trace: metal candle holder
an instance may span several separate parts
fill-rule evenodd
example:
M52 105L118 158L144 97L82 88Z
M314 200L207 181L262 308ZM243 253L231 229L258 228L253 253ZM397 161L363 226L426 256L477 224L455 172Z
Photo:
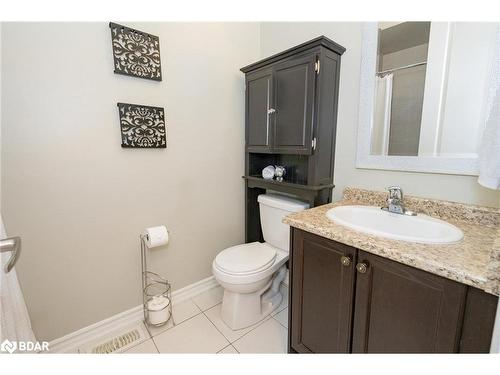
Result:
M159 327L166 325L171 319L175 326L172 313L171 285L167 280L158 274L147 270L147 249L146 242L148 238L145 234L140 236L141 248L142 283L143 308L144 320L147 325ZM161 311L168 309L168 318L166 321L159 324L152 323L150 319L148 306L149 302L153 300L154 297L158 297L161 296L167 298L168 303Z

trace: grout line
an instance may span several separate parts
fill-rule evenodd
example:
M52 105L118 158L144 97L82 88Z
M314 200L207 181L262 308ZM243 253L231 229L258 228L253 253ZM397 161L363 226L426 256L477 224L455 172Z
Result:
M129 347L125 350L121 349L123 350L118 349L117 353L124 354L131 349L136 347L148 341L149 340L153 340L150 338L146 339L145 340L136 342L135 344Z
M279 309L277 309L270 314L273 317L277 315L283 311L284 309L288 308L288 303L287 305L283 307L284 308L277 310Z
M146 328L151 337L152 338L153 338L163 333L168 331L173 328L178 326L199 315L204 312L193 302L195 301L188 300L191 301L199 311L194 315L184 320L179 323L175 323L172 311L172 321L173 325L172 326L161 331L153 335L149 330L147 325L145 323L146 327Z
M282 326L288 330L288 328L283 326L280 322L275 319L274 319L274 315L276 315L285 309L288 308L288 302L287 305L277 312L274 312L270 314L265 318L258 322L256 324L252 329L237 339L231 342L231 345L240 340L247 335L253 331L261 325L268 321L268 320L272 318L277 322ZM236 347L235 350L237 350Z
M272 317L273 316L269 315L267 317L257 323L256 324L254 328L253 328L248 332L244 334L240 337L232 342L231 344L233 344L238 341L252 332L257 328L259 327L270 319L272 319Z
M193 303L201 312L215 328L229 343L229 344L217 352L218 353L223 350L227 348L228 346L232 346L234 350L238 353L240 353L233 344L243 338L270 319L274 319L279 325L287 329L287 327L284 327L278 320L273 318L275 314L276 315L285 309L288 308L288 304L278 311L277 310L270 314L260 321L256 323L254 327L250 330L238 338L236 340L232 341L227 337L224 334L212 321L205 312L209 310L222 303L222 301L212 306L207 308L204 310L195 302L193 298L191 298ZM285 286L287 289L289 288ZM202 294L204 293L199 293Z
M208 310L221 303L222 303L222 298L220 302L218 302L215 304L204 309L198 305L194 299L195 298L203 294L205 294L208 292L213 291L218 288L222 288L221 286L217 286L215 287L191 297L191 301L203 312Z
M134 345L128 348L127 350L118 352L117 354L135 354L133 353L126 353L130 350L140 345L147 343L148 341L152 341L153 344L157 352L158 355L159 353L159 351L153 339L151 338L149 338ZM149 354L153 354L155 353L151 353Z
M142 344L148 342L146 341L151 340L152 342L152 337L150 332L149 331L147 326L143 320L141 320L137 323L144 329L148 336L143 339L145 340L139 341L125 350L126 351L121 351L118 353L122 354L126 354L127 352L128 351Z
M152 337L151 338L157 349L159 354L170 354L168 353L161 353L158 348L155 341L154 342L154 337L157 337L162 334L176 327L181 325L198 316L201 314L203 314L203 312L201 312L189 318L188 318L180 323L165 330L159 333ZM209 321L211 320L207 318Z
M150 334L150 338L159 354L168 354L166 353L160 353L155 341L154 338L165 332L190 320L196 317L202 313L205 317L226 340L228 344L217 352L218 353L222 351L230 346L239 354L241 353L237 349L233 344L243 338L270 319L274 319L279 325L286 329L288 329L276 319L275 315L288 308L288 304L274 314L270 314L265 318L257 323L252 329L233 341L232 341L227 337L224 334L214 323L207 315L205 312L222 303L220 302L213 306L203 310L196 304L194 300L188 299L198 308L199 312L196 314L175 325L160 332L153 336L146 325L142 321L140 322L146 326L146 331ZM146 340L142 342L146 342Z
M230 342L229 344L217 352L216 354L218 354L227 348L231 346L232 346Z
M255 326L247 332L233 341L224 335L224 334L211 320L204 312L203 313L207 318L215 327L226 339L231 344L239 340L257 328L262 324L271 318L273 317L270 315L269 315L260 321L256 323L255 322ZM217 306L216 304L214 307Z
M283 327L288 330L288 328L283 326L278 320L274 318L274 315L270 314L266 317L266 318L262 320L251 330L243 335L239 338L231 343L232 344L240 340L247 335L253 331L261 325L268 321L269 319L273 319L279 324ZM282 309L277 313L275 315L282 311L286 308L288 308L288 303L287 306Z
M173 328L177 327L194 318L201 314L203 312L201 312L194 315L184 320L180 323L177 324L158 333L151 337L152 338L156 337L172 329Z
M153 338L151 338L151 340L156 349L158 354L161 354L157 345Z
M172 325L172 326L161 331L155 334L152 333L152 331L150 331L150 327L146 324L145 325L147 330L152 340L154 336L156 336L171 329L172 328L176 326L174 325ZM168 322L165 324L167 325L170 323Z
M217 305L222 303L222 299L220 302L218 302L215 304L205 308L206 309L201 308L199 305L198 306L194 300L193 301L193 302L200 311L203 312L207 311L216 306L217 306Z
M187 320L191 319L191 318L196 316L203 312L203 310L195 303L193 299L190 298L190 299L183 301L184 302L190 301L198 310L198 312L190 318L187 319L179 323L174 325L175 326L183 323Z
M198 308L202 313L203 311L194 300L193 298L191 299L190 299L197 308Z
M153 336L152 335L147 324L146 324L144 320L141 320L140 323L141 324L144 326L146 331L151 339L152 339Z
M205 313L206 312L202 312L202 313L207 319L215 328L226 340L229 344L228 346L232 344L231 343L230 339L227 338L219 329L210 319ZM225 349L227 347L226 345ZM222 350L225 348L221 349Z
M146 330L147 331L154 346L157 352L157 354L160 354L159 350L154 340L153 341L153 336L150 331L148 325L144 322L146 321L142 320L141 323L145 326ZM147 341L146 339L145 343Z
M272 318L283 327L288 330L288 327L287 327L283 324L277 319L276 319L274 315Z

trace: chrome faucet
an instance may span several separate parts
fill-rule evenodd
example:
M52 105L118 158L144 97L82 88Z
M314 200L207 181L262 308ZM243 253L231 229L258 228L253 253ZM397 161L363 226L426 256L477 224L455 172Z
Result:
M415 212L408 210L404 207L403 198L403 192L401 188L397 186L392 186L387 188L389 192L387 203L387 207L382 207L382 209L393 213L405 215L415 216L416 214Z

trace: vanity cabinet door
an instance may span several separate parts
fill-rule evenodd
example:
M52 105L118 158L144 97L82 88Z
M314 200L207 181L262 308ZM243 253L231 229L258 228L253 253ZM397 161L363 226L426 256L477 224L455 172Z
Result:
M463 310L467 288L465 285L361 251L358 254L352 351L356 353L452 353L458 351L462 324Z
M246 103L245 107L246 115L246 145L248 151L259 152L270 152L272 141L272 132L271 115L273 77L271 68L257 71L246 75Z
M316 55L311 54L306 56L295 58L276 65L274 68L275 83L274 88L274 100L276 112L273 113L274 125L274 151L278 153L301 154L311 154L312 142L312 137L313 111L315 88L316 75L315 71Z
M291 278L291 300L289 337L291 350L301 353L348 353L350 349L352 306L356 255L356 249L297 229L292 229Z

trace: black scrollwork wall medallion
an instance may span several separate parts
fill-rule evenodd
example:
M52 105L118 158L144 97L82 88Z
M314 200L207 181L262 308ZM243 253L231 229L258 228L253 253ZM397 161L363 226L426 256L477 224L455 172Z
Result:
M118 103L122 140L122 147L127 148L166 148L166 135L164 109L160 107L155 107L124 103Z
M149 34L114 23L110 23L114 61L114 73L159 81L162 81L159 37Z

